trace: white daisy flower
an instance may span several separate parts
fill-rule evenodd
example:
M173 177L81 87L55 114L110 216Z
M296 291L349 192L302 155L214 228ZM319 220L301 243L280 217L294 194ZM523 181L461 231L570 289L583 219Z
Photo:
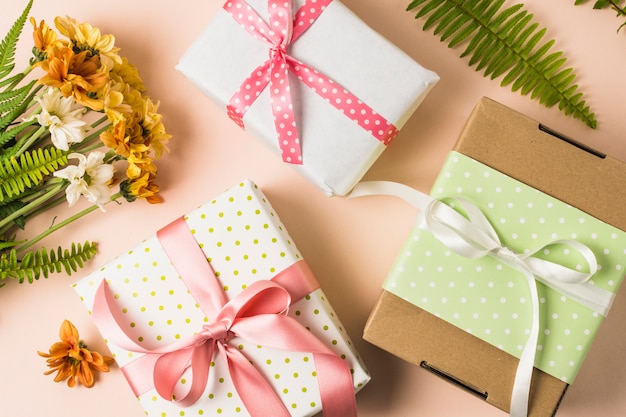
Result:
M31 117L27 120L37 119L38 124L49 129L53 145L59 149L67 151L72 143L77 143L82 141L85 136L85 128L86 122L81 120L84 110L81 108L72 110L75 102L72 97L64 97L58 89L50 88L40 97L34 98L41 105L41 112Z
M78 165L71 165L54 173L55 177L63 178L71 182L66 189L66 197L71 208L76 203L81 195L85 196L89 202L97 204L102 211L105 211L104 206L110 199L110 192L107 183L113 176L114 172L114 167L110 164L105 164L103 160L105 154L99 151L94 151L87 156L77 153L72 153L68 155L68 159L78 159Z

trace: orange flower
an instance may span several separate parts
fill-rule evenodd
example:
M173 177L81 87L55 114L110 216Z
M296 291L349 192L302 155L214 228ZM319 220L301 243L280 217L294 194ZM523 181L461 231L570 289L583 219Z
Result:
M104 132L99 136L104 145L114 150L116 154L127 158L130 154L130 148L128 142L128 137L126 131L126 121L122 118L115 122Z
M107 356L103 356L97 352L88 350L87 346L80 340L78 332L74 325L66 319L61 326L59 333L61 341L53 344L50 348L49 353L37 352L41 356L47 358L48 367L52 368L43 374L48 375L57 371L54 381L59 382L67 379L67 383L69 387L74 387L77 381L87 388L91 388L95 382L94 371L109 372L109 365L113 363L113 358Z
M109 82L108 75L100 70L99 56L89 56L89 52L85 51L75 54L71 48L52 46L48 49L48 60L37 63L47 74L38 81L42 84L57 88L63 93L64 97L73 96L78 103L97 111L102 110L104 105L101 101L91 98L89 93L95 93Z
M48 26L43 19L38 26L35 19L31 17L30 21L34 28L33 35L34 47L39 51L43 53L47 52L48 49L53 46L60 47L64 45L62 41L57 38L57 33Z

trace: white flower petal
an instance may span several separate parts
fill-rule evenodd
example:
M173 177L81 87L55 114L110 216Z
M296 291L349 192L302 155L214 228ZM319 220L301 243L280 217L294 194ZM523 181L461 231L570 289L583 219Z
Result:
M66 189L66 197L68 201L70 207L76 204L82 193L86 188L84 184L78 183L70 183Z

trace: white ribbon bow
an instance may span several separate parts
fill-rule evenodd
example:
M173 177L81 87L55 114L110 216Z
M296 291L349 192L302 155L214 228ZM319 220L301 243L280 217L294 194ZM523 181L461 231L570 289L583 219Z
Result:
M417 222L418 227L429 231L444 245L459 255L473 259L490 256L520 271L524 276L531 294L532 313L532 322L529 336L520 358L512 391L510 413L511 417L526 417L528 413L528 404L530 385L539 335L539 300L536 283L538 280L574 300L604 316L608 313L614 297L613 293L597 287L588 281L598 269L596 257L587 246L575 240L555 240L535 250L520 254L503 245L492 225L479 208L469 201L460 197L454 199L466 213L467 218L450 206L403 184L383 181L361 182L351 192L350 197L384 194L399 197L421 210ZM545 248L557 244L568 245L580 254L587 263L589 272L583 273L534 256Z

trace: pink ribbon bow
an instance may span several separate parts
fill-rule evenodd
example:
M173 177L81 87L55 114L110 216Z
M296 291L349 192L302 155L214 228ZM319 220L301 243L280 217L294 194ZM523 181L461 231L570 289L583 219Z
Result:
M96 293L92 315L99 328L117 345L127 350L145 354L126 365L122 369L134 393L139 396L154 387L160 396L169 401L175 401L182 406L192 405L200 399L206 387L213 358L218 353L225 362L235 387L245 407L252 417L269 416L287 417L291 415L271 386L240 349L229 344L232 338L239 337L261 346L282 350L312 353L318 376L318 382L324 415L333 417L356 416L356 407L351 373L345 361L335 354L309 331L286 313L293 299L297 300L317 288L318 284L304 261L297 262L270 280L256 281L235 297L228 301L204 254L193 237L185 221L181 218L156 233L160 243L197 303L210 320L199 332L173 344L149 350L134 342L119 325L122 313L115 306L115 298L104 279ZM191 389L179 398L175 396L175 387L187 369L191 369Z
M269 26L250 6L245 0L228 0L223 7L241 27L257 38L269 45L269 58L254 70L244 81L227 106L228 116L244 129L243 116L268 84L275 127L284 163L302 164L302 154L300 140L294 114L289 79L290 70L302 82L384 144L388 145L398 132L397 128L350 92L338 85L334 81L298 60L288 54L288 49L318 18L332 0L307 0L292 20L292 0L268 0Z

